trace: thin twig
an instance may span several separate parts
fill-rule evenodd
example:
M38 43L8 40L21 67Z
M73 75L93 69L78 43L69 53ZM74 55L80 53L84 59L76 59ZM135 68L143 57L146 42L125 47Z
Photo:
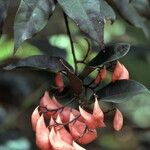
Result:
M58 123L55 119L55 123L58 125L61 125L65 126L71 123L76 121L81 115L80 113L78 116L77 116L73 119L67 122L63 123Z
M87 132L88 134L88 130L90 132L93 132L92 129L90 129L86 126L83 132L80 136L75 139L75 141L77 141L81 139Z
M87 58L90 51L90 44L88 40L86 40L88 45L88 48L85 56L83 60L82 60L84 63Z
M62 110L67 106L71 104L75 99L75 97L73 98L68 102L62 106L54 109L49 109L45 106L39 106L39 108L44 109L42 111L43 113L57 111Z
M67 17L67 16L63 11L65 23L66 25L67 33L69 37L70 41L71 49L73 57L75 69L75 74L77 74L78 70L77 61L75 53L75 51L72 38L71 35L70 28L69 27L69 23Z

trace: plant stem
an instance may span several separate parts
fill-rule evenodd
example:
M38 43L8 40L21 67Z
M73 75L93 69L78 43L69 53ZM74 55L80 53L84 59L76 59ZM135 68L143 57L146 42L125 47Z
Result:
M83 60L82 60L84 63L87 58L90 51L90 44L88 40L86 40L88 45L88 48L85 56Z
M72 38L71 35L70 28L69 27L69 23L67 17L67 15L63 12L66 26L68 36L69 36L71 48L72 53L74 62L75 69L75 73L76 75L78 71L77 60L75 55L75 51Z
M70 121L63 123L59 123L56 121L54 122L58 125L63 125L64 126L76 121L81 115L80 113L79 115L75 117L75 118Z

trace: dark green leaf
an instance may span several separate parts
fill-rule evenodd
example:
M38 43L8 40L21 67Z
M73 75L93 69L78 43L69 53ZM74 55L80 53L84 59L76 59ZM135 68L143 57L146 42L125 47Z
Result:
M43 29L46 25L50 16L54 10L55 6L53 0L22 0L19 7L18 11L16 15L14 26L14 30L15 48L15 52L17 49L23 41L30 38L35 34Z
M143 85L133 80L121 80L111 83L107 86L103 88L97 92L98 98L103 101L107 102L120 103L131 99L132 97L145 92L148 92L148 89Z
M106 46L104 50L101 50L95 58L91 60L91 63L90 61L89 66L93 66L94 67L106 64L106 63L114 61L126 55L128 52L130 48L130 45L129 44L121 43L117 43L119 44L110 45Z
M132 3L133 5L139 13L145 17L147 17L147 19L150 19L150 1L148 0L133 0Z
M70 81L70 86L74 93L78 95L82 92L82 84L83 86L82 80L81 80L74 74L68 71L67 70L67 74Z
M149 30L146 24L145 23L144 18L142 18L134 7L132 3L132 1L130 4L129 0L113 0L113 1L120 13L122 17L123 17L131 24L137 27L142 29L147 37L149 37Z
M115 14L111 7L103 0L58 0L58 2L62 7L67 15L76 22L76 23L80 28L100 45L103 47L103 38L104 22L107 20L114 20L115 18Z
M2 28L4 19L5 19L7 14L7 10L9 3L10 0L0 0L0 33L2 33Z
M72 71L73 70L72 68L66 61L59 57L55 57L43 55L38 55L36 56L31 56L24 59L20 60L17 62L9 65L4 68L4 69L9 70L10 70L20 67L27 67L39 69L49 70L55 72L62 70L66 69L65 68L64 65L70 70ZM62 64L63 61L63 66Z
M86 66L79 76L82 80L83 79L88 76L91 72L93 72L96 68L88 66Z
M88 88L86 88L84 87L81 94L80 95L81 98L87 100L85 101L89 101L92 96L94 95L94 91L92 89Z

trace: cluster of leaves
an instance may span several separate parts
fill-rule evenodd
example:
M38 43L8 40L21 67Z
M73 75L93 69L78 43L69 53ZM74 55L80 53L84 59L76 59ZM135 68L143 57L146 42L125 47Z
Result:
M23 41L31 38L45 27L50 17L54 11L57 4L61 7L64 13L64 18L66 18L66 25L67 23L67 17L71 18L83 32L95 42L99 45L100 51L97 56L87 63L84 70L79 75L75 67L75 72L73 69L65 60L60 57L40 56L34 56L21 60L16 63L11 64L5 67L5 69L9 70L20 67L28 67L32 68L48 70L52 72L64 71L68 78L70 82L69 86L70 86L74 94L78 96L82 94L85 87L84 79L93 71L97 68L99 68L105 65L112 70L112 64L117 60L127 54L130 48L129 44L121 43L110 45L104 45L104 24L108 21L113 22L116 18L113 8L118 10L121 16L131 24L135 26L143 29L144 33L148 36L148 29L143 18L138 10L135 6L134 0L131 1L127 0L113 0L111 1L103 0L42 0L21 0L15 19L14 26L14 38L15 44L14 53L16 51ZM108 84L105 88L101 88L97 91L93 91L92 94L96 92L96 93L103 101L118 103L125 99L138 93L148 91L145 87L139 83L135 81L129 80L123 80ZM0 19L1 25L6 17L7 9L9 5L9 0L0 0L0 10L1 14ZM75 66L77 65L77 61L75 58ZM71 43L73 43L70 36L69 34ZM70 32L67 33L70 34Z
M50 74L52 74L59 71L63 71L66 73L69 80L69 86L72 90L75 95L80 96L82 97L83 91L86 90L90 90L90 88L85 85L84 80L88 75L88 74L94 70L98 67L103 66L104 64L110 68L110 66L114 61L123 56L129 51L129 45L119 44L114 47L113 45L109 46L111 47L111 51L106 51L104 54L102 50L92 61L91 61L87 64L85 68L81 74L77 75L74 72L73 68L63 59L59 57L53 57L42 55L37 56L33 56L20 60L5 67L4 69L9 70L22 67L34 68L39 69L46 70L50 71ZM100 99L101 100L107 102L119 103L128 100L133 96L138 95L136 94L148 92L148 89L144 86L136 81L132 80L120 80L118 81L109 83L103 87L97 88L99 89L95 91L93 90L89 95L88 100L93 99L92 94L96 93ZM117 50L118 47L121 47L121 51ZM98 61L100 60L99 57L103 61ZM83 95L84 98L86 96L84 95Z
M113 8L118 10L120 14L126 21L135 26L142 29L148 38L148 28L145 22L146 18L141 14L141 9L146 6L150 6L149 1L147 0L143 3L139 0L138 1L132 0L133 1L127 0L115 0L111 1L103 0L66 0L31 0L33 1L27 0L21 0L15 19L14 26L15 51L24 40L31 38L45 27L50 17L55 9L56 5L60 5L65 13L78 25L81 30L85 33L92 39L98 43L103 49L104 43L103 37L104 33L104 25L107 20L113 21L117 18L113 9ZM2 30L2 26L6 16L10 0L0 0L0 21L1 25L0 29ZM139 4L141 7L139 8Z

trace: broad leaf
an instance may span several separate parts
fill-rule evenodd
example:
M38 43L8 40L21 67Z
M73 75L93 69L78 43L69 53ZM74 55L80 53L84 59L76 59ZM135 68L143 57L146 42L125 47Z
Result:
M0 0L0 33L2 33L2 28L4 19L5 19L7 14L7 10L10 0Z
M137 12L141 12L141 13L145 11L148 11L149 13L150 9L149 11L150 3L150 1L148 0L133 0L132 3L132 5L139 11ZM146 9L147 10L145 10L145 9Z
M108 102L119 103L129 100L134 96L142 93L148 92L148 89L143 85L133 80L118 80L118 81L111 83L107 86L98 91L97 92L98 98L103 101Z
M150 1L148 0L133 0L132 3L132 4L140 14L148 19L150 19L149 17L150 15Z
M14 24L14 30L15 48L15 52L17 49L23 41L30 38L35 34L43 29L46 25L50 16L54 10L55 6L53 0L21 0L21 2L18 10L16 16Z
M104 22L107 20L114 20L115 18L115 14L111 7L103 0L57 0L58 2L62 7L67 15L76 22L76 23L80 28L82 30L87 34L93 39L102 47L104 46L103 39Z
M78 95L82 92L82 85L83 85L82 81L77 75L70 71L68 67L63 63L65 62L62 62L63 67L64 65L64 69L67 73L67 76L70 82L69 85L73 92Z
M39 55L35 56L31 56L18 61L18 62L11 64L5 67L4 69L9 70L21 67L27 67L39 69L49 70L55 72L66 69L64 66L65 65L68 69L72 71L73 70L72 68L66 61L59 57L48 56L44 55ZM63 61L63 65L62 63Z
M67 70L67 74L70 81L70 87L73 91L75 94L79 95L82 91L82 84L83 86L82 80L81 80L74 74L68 71Z
M106 46L104 50L101 50L95 58L93 58L89 64L89 66L93 66L94 67L106 64L106 63L114 61L126 55L128 52L130 48L130 45L129 44L121 43L117 43L119 44L110 45Z
M137 27L142 29L147 37L149 37L149 30L147 26L144 21L144 18L142 18L134 7L132 3L132 1L130 4L129 0L113 0L113 1L120 13L122 17L123 17L131 24Z

